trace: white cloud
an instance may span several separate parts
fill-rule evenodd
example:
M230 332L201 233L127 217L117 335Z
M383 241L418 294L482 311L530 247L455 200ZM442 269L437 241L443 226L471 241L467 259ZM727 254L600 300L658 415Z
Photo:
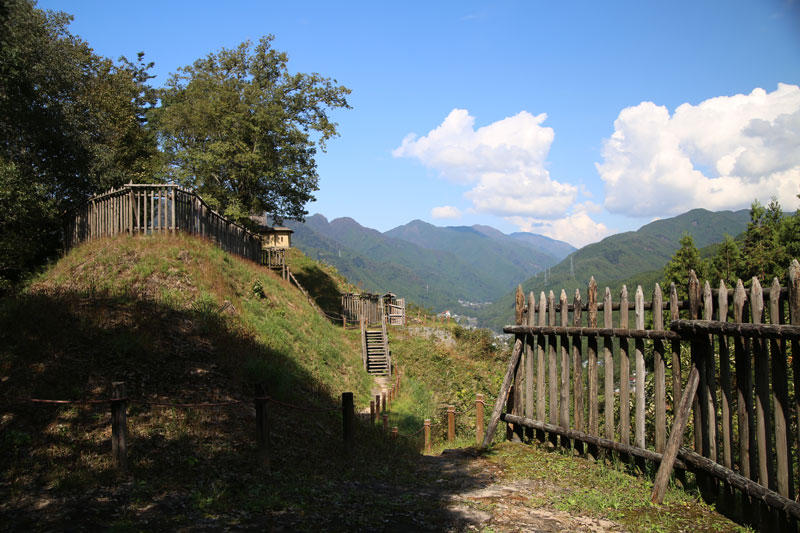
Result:
M759 88L746 95L722 96L706 100L695 106L687 103L679 106L671 116L667 108L648 101L622 110L614 124L615 131L603 144L603 162L595 165L605 184L605 206L609 211L638 216L656 216L675 215L696 207L704 207L712 210L745 208L756 198L764 202L775 195L786 210L798 206L796 196L800 190L800 86L780 84L771 94Z
M446 205L442 206L434 207L431 211L431 216L435 219L457 219L461 217L461 213L459 209L453 206Z
M609 235L613 234L616 230L610 230L604 223L595 222L588 213L596 213L603 209L599 205L592 202L586 202L575 206L571 213L556 219L538 219L530 217L522 217L518 216L506 217L508 221L520 227L522 231L527 231L544 235L549 237L567 242L579 248L591 243L596 242Z
M524 216L545 219L557 218L564 215L576 198L578 190L576 186L552 180L545 164L554 135L552 128L541 126L548 116L544 113L535 116L525 111L475 130L475 119L464 109L454 109L440 125L421 138L410 133L392 153L396 157L416 158L425 166L438 171L441 177L455 183L473 187L464 195L472 201L474 211L502 216Z

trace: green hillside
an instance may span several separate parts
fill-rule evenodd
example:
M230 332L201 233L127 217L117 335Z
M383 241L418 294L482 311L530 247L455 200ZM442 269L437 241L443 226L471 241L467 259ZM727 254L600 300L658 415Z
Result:
M475 269L508 285L519 279L527 276L557 262L557 257L536 249L526 241L512 239L499 232L495 234L488 233L491 228L485 228L482 232L475 228L463 226L449 227L438 227L419 220L414 221L388 231L383 235L413 243L426 249L450 252Z
M422 306L438 310L458 307L458 300L475 301L490 301L507 292L520 280L545 267L556 263L569 245L530 234L512 237L485 226L441 228L419 221L383 233L362 226L351 218L340 218L329 222L323 215L312 215L303 223L287 223L294 230L293 243L309 256L335 266L342 274L365 290L376 292L395 292ZM556 255L541 251L539 246L555 249Z
M261 513L261 521L250 526L268 530L280 514L283 526L305 523L296 501L330 500L331 490L346 500L360 492L330 484L330 480L378 479L393 484L415 469L405 465L415 449L389 445L373 434L362 435L353 451L363 462L354 465L343 451L339 410L341 391L354 391L356 407L363 408L372 396L373 380L363 371L357 331L345 331L323 318L297 289L264 268L232 256L201 239L181 235L106 239L79 246L41 275L22 294L0 300L0 520L20 530L58 530L70 521L90 530L171 530L206 521L209 528L233 527L252 512ZM29 398L88 400L107 398L112 381L125 381L130 400L168 403L243 402L216 408L185 409L133 403L128 407L130 473L120 475L111 464L108 405L37 405L24 401ZM257 466L252 399L260 383L277 403L269 403L268 417L273 451L270 471ZM369 467L382 455L386 470ZM298 274L313 272L299 264ZM322 285L341 282L331 277ZM293 404L312 411L295 411Z
M635 284L651 287L659 278L663 267L679 247L679 241L684 231L692 235L698 247L705 247L723 240L725 234L737 235L746 229L750 214L747 210L714 212L703 209L695 209L679 216L652 222L635 231L618 234L608 237L597 243L591 244L571 254L558 264L551 268L546 283L544 274L540 273L522 283L525 294L532 290L537 296L542 291L559 291L564 288L571 299L577 287L584 293L590 279L593 275L601 287L609 286L617 293L622 283ZM514 295L512 290L493 304L478 312L481 325L498 330L512 319Z

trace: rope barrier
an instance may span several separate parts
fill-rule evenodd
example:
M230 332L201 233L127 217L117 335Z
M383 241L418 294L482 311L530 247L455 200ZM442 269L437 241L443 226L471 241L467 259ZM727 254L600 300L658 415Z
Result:
M235 400L224 402L212 403L208 402L200 403L177 403L157 402L145 400L128 400L132 403L155 406L161 407L184 408L195 408L218 407L240 404L244 402L239 400Z
M423 425L424 426L417 431L417 432L411 434L407 434L399 433L398 431L398 435L403 437L410 438L418 436L424 430L425 426Z
M326 412L339 411L343 408L340 407L328 408L316 408L296 406L291 404L286 403L267 397L263 399L272 403L285 407L297 410L309 412Z
M43 404L66 405L92 405L123 401L135 404L163 407L180 408L205 408L222 407L241 404L246 402L241 400L235 400L220 402L183 403L161 402L141 399L119 398L100 399L90 400L55 400L32 398L34 399L24 399L20 402L26 402ZM331 412L341 410L341 407L325 408L307 407L297 406L268 397L257 397L253 400L261 400L292 409L309 412Z
M127 400L127 398L121 398L119 399L88 400L58 400L36 399L25 399L20 402L26 402L48 404L71 404L88 405L108 403L114 401Z

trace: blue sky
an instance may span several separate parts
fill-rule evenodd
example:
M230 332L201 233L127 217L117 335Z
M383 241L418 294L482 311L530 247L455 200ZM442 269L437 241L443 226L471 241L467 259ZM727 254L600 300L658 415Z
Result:
M307 209L332 218L347 216L383 231L417 218L439 225L487 224L508 232L528 229L579 245L696 207L733 210L776 195L785 209L799 208L800 173L800 6L795 2L768 0L745 2L331 2L161 2L40 1L39 7L66 11L76 17L70 29L88 41L98 53L114 58L143 51L155 63L156 85L163 84L170 73L206 54L272 33L275 47L288 53L292 71L318 72L352 88L351 109L334 113L341 133L318 158L320 189Z

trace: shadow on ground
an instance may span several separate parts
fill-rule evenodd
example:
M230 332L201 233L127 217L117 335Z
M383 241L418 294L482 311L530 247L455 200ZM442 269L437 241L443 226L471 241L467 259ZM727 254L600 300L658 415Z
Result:
M454 491L477 489L491 482L492 474L470 471L466 464L419 456L416 441L392 440L367 423L358 423L355 445L347 449L342 440L338 397L330 395L284 353L267 350L216 312L177 309L158 302L71 293L25 295L0 301L0 520L0 530L156 530L180 528L306 530L432 530L463 529L472 519L469 509L448 505ZM110 462L110 417L108 405L37 405L24 401L30 398L69 399L107 398L112 381L125 381L131 400L175 402L214 402L238 400L242 403L226 407L183 409L132 403L129 409L129 472L119 473ZM260 467L256 455L254 410L251 404L255 383L266 383L272 396L284 403L330 411L300 411L273 402L269 406L271 468Z

